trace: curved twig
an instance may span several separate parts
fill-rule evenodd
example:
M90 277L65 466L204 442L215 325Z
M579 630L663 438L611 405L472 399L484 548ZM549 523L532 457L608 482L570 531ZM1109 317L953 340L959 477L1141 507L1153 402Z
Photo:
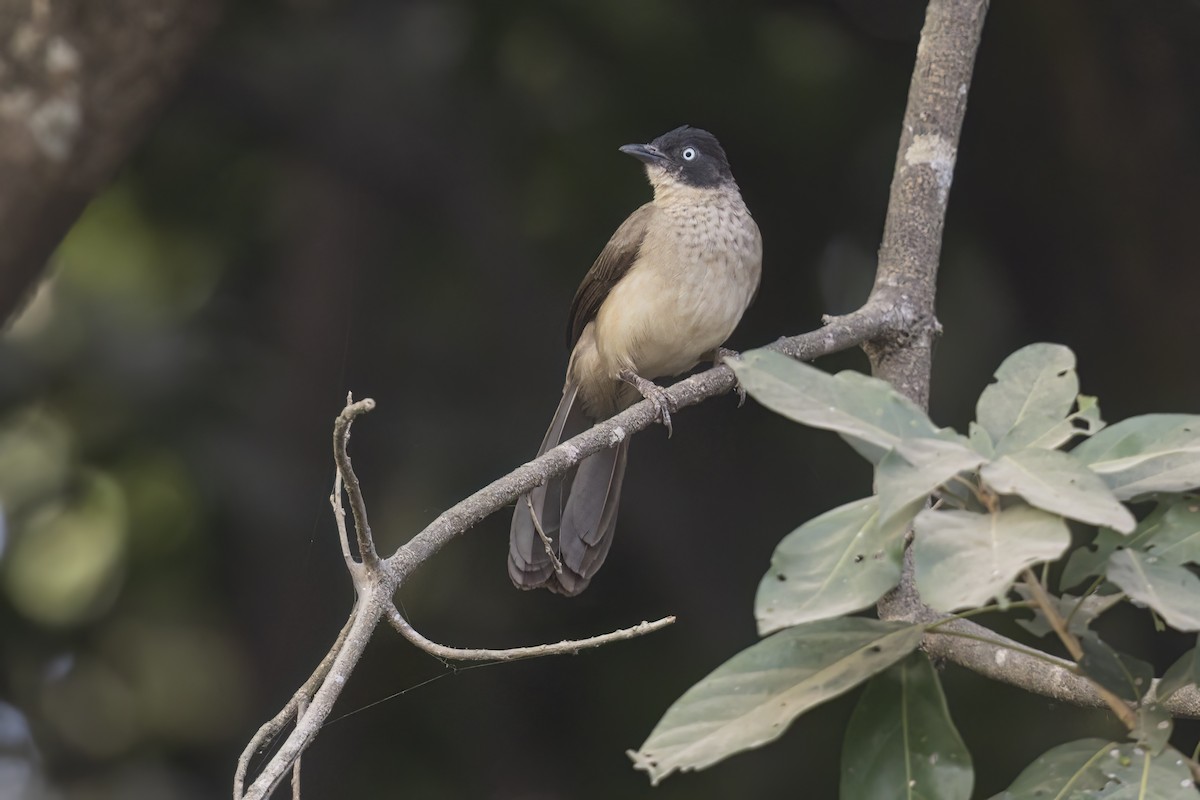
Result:
M677 621L673 615L651 622L644 621L634 626L579 640L565 640L555 643L502 649L456 648L439 644L423 636L404 618L393 604L387 616L388 621L394 629L415 646L440 659L463 661L513 661L551 655L577 654L582 650L634 638L663 629Z

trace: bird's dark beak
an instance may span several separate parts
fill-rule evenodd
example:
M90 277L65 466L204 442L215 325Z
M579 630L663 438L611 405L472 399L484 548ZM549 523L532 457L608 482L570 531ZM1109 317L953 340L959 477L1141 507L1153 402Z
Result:
M651 144L628 144L619 148L620 151L634 157L648 165L659 165L667 161L667 156L655 146Z

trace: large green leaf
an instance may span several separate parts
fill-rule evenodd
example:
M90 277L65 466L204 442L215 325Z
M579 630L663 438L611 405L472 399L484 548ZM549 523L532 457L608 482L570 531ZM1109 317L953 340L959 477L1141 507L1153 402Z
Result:
M922 410L884 381L851 370L832 375L773 351L761 349L744 353L741 358L728 361L743 388L760 403L786 417L810 426L838 432L863 456L876 463L903 438L934 437L939 431Z
M1106 573L1109 580L1118 586L1136 603L1150 607L1161 616L1168 625L1182 631L1200 631L1200 578L1184 567L1159 561L1153 556L1148 556L1133 550L1118 550L1110 556Z
M1132 532L1137 523L1131 512L1117 500L1102 480L1069 454L1051 450L1031 449L1003 456L983 466L980 472L982 480L999 494L1016 494L1038 508L1091 524L1108 527L1123 533Z
M785 627L846 614L869 607L898 582L900 575L904 532L909 520L900 518L881 526L878 498L872 497L838 507L805 523L783 539L772 557L770 570L760 583L755 603L759 633L764 635Z
M935 609L947 612L984 605L991 598L1005 594L1015 578L1023 569L1033 564L1058 558L1070 543L1069 530L1061 517L1021 504L990 514L961 511L923 511L914 519L915 535L913 546L916 585L923 600Z
M976 419L999 449L1004 436L1028 420L1048 420L1052 424L1066 418L1074 404L1078 390L1078 381L1075 371L1075 356L1069 348L1058 344L1038 343L1021 348L1006 358L995 372L996 381L985 388L977 402Z
M879 462L876 472L876 486L880 501L881 518L887 520L902 512L915 513L926 498L937 488L962 472L975 469L986 459L962 441L941 439L922 438L903 440Z
M992 800L1095 800L1099 798L1125 800L1195 800L1196 794L1188 769L1179 753L1169 747L1157 756L1133 743L1120 743L1092 738L1060 745L1043 754L1021 773L1007 791L995 796Z
M739 751L760 746L778 738L794 718L813 707L842 694L912 652L922 639L923 626L852 617L827 620L786 629L742 651L692 687L670 707L638 752L628 752L636 767L647 772L653 784L675 771L705 768Z
M1072 450L1073 455L1101 476L1119 499L1125 500L1159 492L1185 492L1200 486L1200 416L1177 414L1152 414L1130 418L1104 429Z
M908 658L872 679L859 701L849 721L843 748L840 796L843 800L860 800L864 798L903 798L907 800L970 800L974 776L970 755L953 723L935 670L923 653L913 653Z

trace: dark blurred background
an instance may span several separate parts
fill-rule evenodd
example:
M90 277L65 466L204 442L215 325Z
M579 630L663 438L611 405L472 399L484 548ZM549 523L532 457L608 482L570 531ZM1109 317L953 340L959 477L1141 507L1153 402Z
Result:
M230 12L141 148L62 242L46 283L0 343L0 796L90 798L228 797L236 754L317 665L353 603L329 511L331 423L349 390L380 405L356 426L352 449L383 551L390 552L446 507L533 456L560 393L567 309L576 285L616 225L650 194L639 165L616 150L687 122L719 135L766 242L763 288L730 345L744 349L817 327L821 314L853 310L869 290L923 4L912 0L741 3L321 0L245 0ZM840 742L853 694L805 716L776 744L652 789L626 758L683 690L756 638L751 603L775 543L806 518L870 492L870 471L836 437L800 428L729 396L680 413L670 442L660 426L636 437L615 548L593 586L576 600L513 590L505 570L509 515L495 514L430 562L398 596L416 628L447 645L504 647L584 636L673 613L680 621L664 633L571 657L455 671L381 630L304 765L305 797L568 798L835 797ZM938 304L945 333L936 353L932 416L962 428L1002 356L1033 340L1064 342L1077 351L1084 392L1098 394L1107 420L1150 411L1200 412L1196 247L1200 199L1200 4L1189 0L1004 0L989 12L951 197ZM1103 714L1062 707L948 668L943 675L955 718L977 762L977 797L991 796L1046 747L1081 736L1117 734ZM1104 622L1107 637L1164 667L1187 643L1155 636L1148 616L1134 612ZM823 368L866 368L859 353L821 363ZM1175 742L1191 750L1198 732L1183 725Z

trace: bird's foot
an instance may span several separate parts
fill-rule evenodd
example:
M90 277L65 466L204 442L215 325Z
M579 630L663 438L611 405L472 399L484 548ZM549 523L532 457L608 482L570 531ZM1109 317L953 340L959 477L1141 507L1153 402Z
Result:
M633 386L643 397L656 405L658 413L658 417L667 430L669 439L673 433L671 413L678 409L664 389L653 382L638 375L631 370L625 369L620 372L618 376L621 380Z
M736 360L741 358L740 352L723 347L718 347L713 352L712 364L715 366L721 365L726 359L731 359ZM735 383L734 390L739 398L738 409L744 405L747 395L745 390L735 376Z

